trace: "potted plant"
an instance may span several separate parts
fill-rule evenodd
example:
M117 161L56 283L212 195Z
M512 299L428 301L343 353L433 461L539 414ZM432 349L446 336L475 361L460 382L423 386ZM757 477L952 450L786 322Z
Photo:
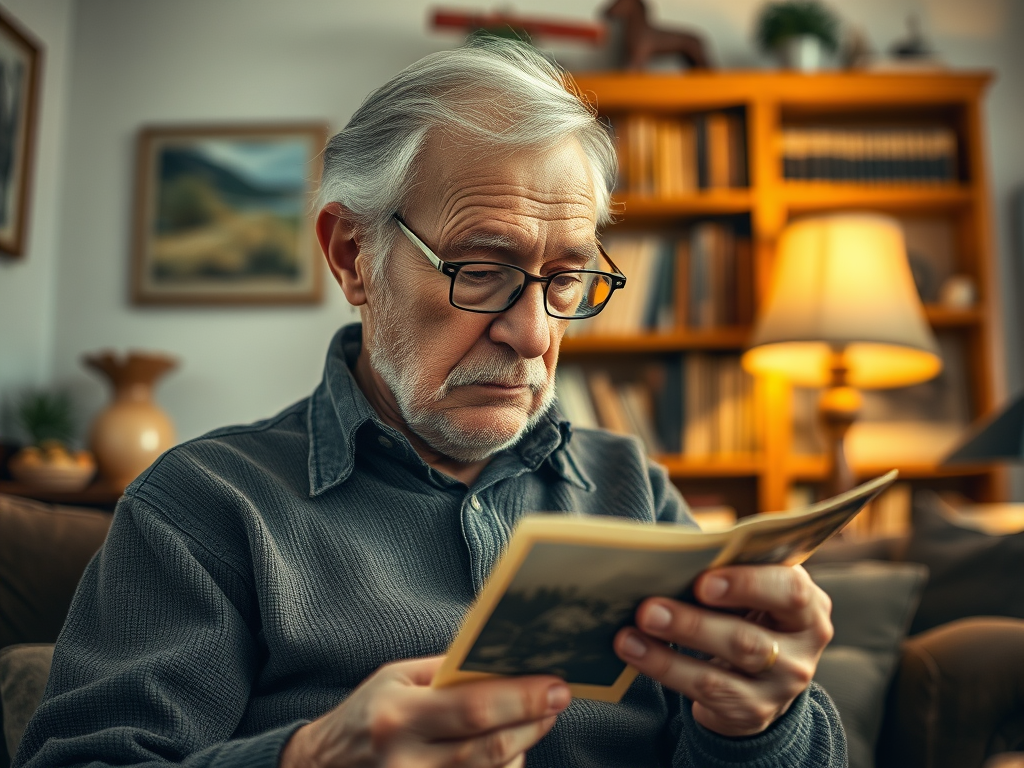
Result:
M96 464L91 453L83 450L75 451L69 447L75 432L74 408L70 397L65 393L40 389L26 391L17 402L14 413L17 424L29 439L30 444L16 453L10 460L9 469L15 479L33 487L53 491L74 491L86 487L95 472Z
M836 52L839 42L839 20L831 10L815 0L785 0L781 2L771 2L762 7L756 26L756 39L761 49L779 55L788 67L804 71L812 71L821 67L822 51Z

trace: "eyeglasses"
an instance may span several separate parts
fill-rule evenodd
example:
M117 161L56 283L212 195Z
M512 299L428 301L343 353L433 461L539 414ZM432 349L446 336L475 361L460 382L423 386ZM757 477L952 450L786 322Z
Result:
M598 243L598 250L616 272L614 274L595 270L562 270L543 277L530 274L517 266L487 261L455 262L442 261L404 222L396 212L393 218L407 238L425 255L438 271L449 277L451 281L449 299L452 306L467 311L482 313L499 313L510 309L522 295L527 284L533 282L541 283L543 287L546 311L550 316L561 319L580 319L594 316L604 308L614 291L625 286L626 278Z

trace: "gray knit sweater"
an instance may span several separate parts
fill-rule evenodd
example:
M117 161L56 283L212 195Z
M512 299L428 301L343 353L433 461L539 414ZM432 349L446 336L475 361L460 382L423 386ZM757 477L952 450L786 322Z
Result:
M172 449L131 485L117 508L108 540L83 577L56 650L44 701L27 729L14 766L158 765L274 767L292 731L338 705L355 686L385 662L443 652L522 514L542 510L689 522L684 503L661 468L648 463L638 443L602 432L570 429L553 412L516 447L496 456L471 488L425 465L402 435L378 420L348 370L359 350L359 326L349 326L334 337L321 384L311 397L264 422L220 430ZM559 717L556 726L528 755L529 766L798 766L845 766L845 740L837 713L823 690L812 685L777 723L756 738L724 739L694 723L685 699L640 676L618 705L576 699Z

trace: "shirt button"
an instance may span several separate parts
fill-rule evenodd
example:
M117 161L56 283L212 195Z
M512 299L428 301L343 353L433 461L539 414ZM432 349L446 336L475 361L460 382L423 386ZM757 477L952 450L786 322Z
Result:
M483 508L477 496L475 494L470 497L470 503L474 510L479 511Z
M383 435L381 435L377 438L380 445L385 448L390 448L393 446L393 442L390 439Z

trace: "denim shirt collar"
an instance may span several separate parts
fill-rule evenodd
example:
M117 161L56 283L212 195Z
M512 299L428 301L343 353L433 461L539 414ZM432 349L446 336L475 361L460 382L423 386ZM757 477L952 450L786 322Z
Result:
M343 326L334 336L329 347L322 381L310 398L307 411L307 428L310 439L308 461L310 496L315 497L348 479L354 467L358 432L369 421L393 440L407 440L397 431L382 422L360 389L352 372L361 348L361 323ZM555 406L541 420L518 444L502 453L514 454L528 470L536 470L546 461L563 479L584 490L591 491L596 487L583 470L571 447L572 428Z

